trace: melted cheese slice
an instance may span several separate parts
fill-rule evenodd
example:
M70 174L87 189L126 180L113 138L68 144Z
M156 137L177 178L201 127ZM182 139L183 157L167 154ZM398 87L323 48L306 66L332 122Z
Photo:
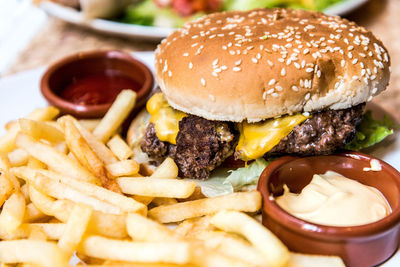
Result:
M249 123L245 122L238 124L240 135L238 144L236 148L240 155L240 158L245 161L259 158L261 157L279 143L281 139L287 136L292 131L294 127L298 125L309 117L299 114L290 116L286 116L275 119L271 119L257 123Z
M160 140L168 142L172 144L176 144L176 139L179 129L179 121L183 119L187 115L180 111L173 109L168 103L162 93L155 93L149 100L146 105L147 110L151 116L149 121L154 124L156 135Z
M290 116L286 116L275 119L271 119L257 123L249 123L245 122L237 124L240 132L239 141L235 151L239 151L241 159L246 161L259 158L261 157L279 143L281 139L288 135L296 125L298 125L308 118L301 114ZM154 124L156 135L161 141L165 141L176 145L176 138L179 131L179 123L187 114L174 109L170 106L162 93L156 93L148 100L146 107L151 116L149 121Z

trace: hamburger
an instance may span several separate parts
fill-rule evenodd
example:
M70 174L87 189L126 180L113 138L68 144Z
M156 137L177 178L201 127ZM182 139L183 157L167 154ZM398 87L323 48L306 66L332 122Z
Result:
M159 162L168 157L172 157L179 168L182 177L207 179L212 171L229 158L246 161L289 154L304 155L318 155L329 154L342 149L354 138L365 108L365 103L384 90L388 85L390 73L390 59L386 48L372 33L350 21L337 17L309 11L285 9L261 9L250 11L236 11L211 14L189 23L166 38L157 48L155 61L156 77L159 87L146 104L150 119L140 144L142 150L152 159Z

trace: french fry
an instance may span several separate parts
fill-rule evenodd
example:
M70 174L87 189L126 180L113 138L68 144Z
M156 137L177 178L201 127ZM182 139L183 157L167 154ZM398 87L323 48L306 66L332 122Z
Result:
M103 267L107 266L112 267L196 267L195 265L191 264L183 264L163 263L133 263L117 261L106 261L104 264L98 265L89 264L91 265L85 265L85 267Z
M125 215L120 215L108 214L96 211L93 211L93 213L88 224L88 228L91 232L113 238L123 238L127 236L126 227L125 223L126 219ZM59 220L66 223L73 208L74 202L67 200L54 200L53 198L49 197L37 190L33 186L29 186L29 190L31 199L37 208L45 214L50 215L55 217Z
M31 228L30 231L28 238L28 239L33 240L42 240L46 241L47 240L47 236L45 232L42 229L38 228Z
M25 198L21 192L17 191L11 195L9 199L4 203L0 216L0 231L3 232L12 233L22 224L24 216L25 210Z
M69 217L62 235L58 242L58 246L70 257L76 249L81 240L83 235L85 232L90 219L93 210L89 207L81 204L76 204L73 209Z
M86 168L92 172L100 181L103 186L108 189L115 192L120 193L121 191L119 187L114 178L108 172L103 162L97 155L90 147L79 131L70 117L66 117L63 123L66 141L70 150L74 155L77 160Z
M12 167L16 167L20 166L25 165L28 163L29 155L25 150L18 148L17 148L7 154L10 164Z
M0 208L4 203L10 196L13 192L14 191L14 187L10 181L7 177L7 175L3 172L1 172L0 175Z
M147 127L150 118L150 114L148 113L146 109L142 109L135 117L132 121L129 127L127 134L127 142L129 146L133 148L138 146L140 141L142 138Z
M87 130L91 132L95 129L100 122L102 120L98 119L81 119L77 122Z
M9 152L15 148L15 140L17 135L20 130L19 124L15 123L10 126L10 127L4 135L0 137L0 152ZM30 113L26 118L28 119L40 121L45 121L50 120L54 118L59 114L59 110L54 107L49 107L45 108L37 109Z
M134 160L123 160L118 162L106 165L106 169L109 171L112 176L116 177L137 175L139 171L140 167L140 165Z
M6 154L0 152L0 170L4 176L4 178L8 179L11 183L13 187L14 190L19 190L20 186L20 183L13 174L10 173L11 164L10 163Z
M46 164L37 159L33 157L29 157L27 166L30 168L43 169L47 169L47 168Z
M160 164L150 177L155 178L177 178L178 176L178 172L179 170L173 159L168 157Z
M173 231L161 224L157 222L137 214L127 214L126 225L129 236L131 236L133 240L138 241L156 242L159 241L169 241L178 240Z
M110 108L93 132L94 136L96 136L98 140L102 141L104 143L111 137L122 124L132 110L135 104L136 98L136 93L131 90L122 90L119 94Z
M46 195L37 190L34 186L30 185L28 186L30 198L35 207L43 213L50 216L53 216L59 220L65 222L68 220L69 215L72 210L73 206L73 202L66 200L54 200L53 198Z
M181 180L172 179L154 178L150 178L136 177L134 178L128 177L117 178L117 181L122 191L127 194L136 195L156 197L183 198L188 198L194 191L196 186L196 182Z
M208 249L216 251L225 255L231 258L235 258L242 261L259 266L268 266L265 260L261 254L252 246L243 240L242 240L237 237L231 236L223 232L211 231L197 231L196 234L192 234L188 235L188 237L197 239L203 243Z
M66 224L62 223L34 223L32 224L27 224L26 227L29 228L30 232L34 230L39 230L43 232L47 237L48 239L53 240L59 240L62 236L65 231L66 227Z
M120 136L119 134L115 134L107 143L107 145L111 150L114 154L120 161L125 160L132 156L133 155L133 151L132 150Z
M286 266L289 267L305 267L314 266L335 267L344 267L345 265L340 257L334 256L309 255L305 254L296 253L292 253L291 252L289 261Z
M66 195L69 190L72 194L81 195L85 198L94 198L105 203L108 203L120 209L125 212L136 212L146 214L147 208L142 204L130 198L108 190L102 187L85 182L76 180L66 176L64 176L54 172L45 170L35 169L24 167L12 168L12 172L19 177L28 181L34 184L39 184L43 181L47 181L48 184L44 185L44 187L39 187L42 191L49 190L51 191L47 194L60 199L69 199L76 202L81 198L74 199L70 196L61 197L61 195ZM54 192L49 189L50 186L54 186ZM60 190L64 190L66 192L59 192L58 198L56 195ZM79 193L72 193L74 191Z
M30 136L37 140L45 139L46 140L52 143L58 143L64 141L64 134L59 130L53 126L44 122L40 121L36 121L27 119L19 119L20 131L25 134Z
M82 241L81 245L78 249L78 251L88 256L97 258L121 261L141 262L158 263L156 262L183 264L188 263L190 256L190 247L188 243L180 241L176 242L159 242L155 243L151 242L135 242L115 240L106 238L99 236L88 236Z
M178 222L190 218L213 214L223 210L234 210L248 212L257 212L261 207L261 196L259 192L255 191L250 192L245 192L235 193L223 196L211 198L206 198L192 201L182 202L177 204L157 207L150 210L149 209L148 216L158 221L163 223Z
M7 263L31 263L36 264L40 266L50 267L59 266L67 266L68 262L68 258L66 256L57 245L51 242L44 241L38 240L15 240L11 241L0 241L0 262Z
M117 159L112 152L107 146L96 138L92 133L82 126L79 123L76 119L71 116L62 116L59 120L58 118L58 123L62 124L64 120L68 118L69 120L73 121L75 125L78 129L83 137L91 148L97 155L105 164L109 164L117 162Z
M30 204L26 205L26 208L23 221L26 223L28 223L40 220L47 218L46 214L45 214L38 209L33 203L28 203Z
M43 162L51 168L58 172L65 174L76 179L86 181L92 183L98 183L98 179L87 170L80 165L73 161L64 154L56 150L50 146L37 141L33 139L33 138L23 134L18 134L16 141L17 145L18 146L26 150L30 155Z
M70 187L65 186L65 185L54 180L40 173L37 173L35 178L29 181L30 185L34 186L41 191L52 197L59 199L65 199L70 200L76 203L80 203L88 205L92 207L93 209L107 213L116 214L122 214L121 208L107 202L85 194L80 191Z
M263 255L269 267L270 266L285 266L289 259L289 252L287 248L273 233L249 216L243 213L235 211L221 211L212 217L211 222L213 225L227 232L231 232L239 234L243 236L252 243L255 248Z
M165 198L161 197L157 197L153 199L151 203L152 203L156 206L169 205L176 204L179 202L176 199L172 198Z

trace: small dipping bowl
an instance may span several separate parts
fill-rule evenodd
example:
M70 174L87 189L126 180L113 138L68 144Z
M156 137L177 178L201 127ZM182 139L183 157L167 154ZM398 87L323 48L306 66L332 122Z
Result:
M40 84L41 91L46 100L52 105L60 109L62 113L74 115L79 118L98 118L104 116L114 100L118 90L116 87L124 87L118 89L132 89L137 93L136 104L134 109L131 115L135 114L145 105L147 97L152 89L154 81L152 73L146 65L131 56L130 54L118 51L90 51L75 54L64 58L56 62L49 67L42 77ZM81 95L82 102L70 100L77 95L77 91L91 88L87 94ZM70 90L69 94L65 90Z
M376 158L357 152L347 152L345 153L326 156L303 157L305 158L287 156L278 159L271 163L261 174L258 184L258 189L263 197L263 206L262 223L280 238L288 247L291 251L303 253L329 255L336 255L341 257L347 266L356 267L374 266L383 262L396 252L398 248L400 235L400 173L388 164L378 159L382 169L381 171L363 171L364 166L370 168L370 161ZM345 227L329 226L312 223L293 216L278 206L274 198L283 194L283 184L287 185L291 192L300 193L303 188L310 183L314 174L323 174L329 170L337 172L348 178L356 180L363 184L377 188L386 198L392 209L392 213L376 222L358 226Z

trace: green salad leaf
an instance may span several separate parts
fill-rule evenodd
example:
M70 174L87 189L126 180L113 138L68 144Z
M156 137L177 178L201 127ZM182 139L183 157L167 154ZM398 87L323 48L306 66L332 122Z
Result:
M381 141L389 135L393 134L394 130L393 129L397 127L386 114L382 120L376 120L372 117L372 113L369 109L363 116L361 122L357 127L356 134L355 138L349 143L345 147L346 149L353 150L358 150L369 147Z
M222 168L217 169L213 172L208 180L195 180L201 188L203 194L208 197L214 197L229 194L243 189L250 186L256 186L258 182L259 177L264 169L269 163L264 158L259 158L247 166L234 170L230 170Z
M259 8L263 8L286 7L293 8L295 9L300 8L312 10L322 11L328 7L345 0L225 0L224 5L224 10L249 10Z

